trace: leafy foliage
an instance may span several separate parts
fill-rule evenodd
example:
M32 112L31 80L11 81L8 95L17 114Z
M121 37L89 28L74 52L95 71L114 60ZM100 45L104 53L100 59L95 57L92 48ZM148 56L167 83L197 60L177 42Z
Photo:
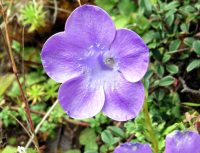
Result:
M45 16L46 12L44 12L43 7L44 6L37 4L39 3L34 2L33 3L29 3L21 9L21 13L20 20L21 20L23 25L28 25L30 26L28 31L31 32L32 32L37 29L44 26L45 24Z
M199 20L200 2L196 0L173 1L155 0L139 0L135 1L131 0L94 0L95 4L105 9L111 16L117 28L128 28L134 30L143 38L150 49L150 63L148 71L143 80L148 96L147 102L149 107L149 112L153 130L159 143L159 153L164 151L165 136L169 133L178 129L183 130L188 129L199 130L199 117L200 100L199 96L195 94L189 93L182 94L183 85L180 78L183 78L189 86L195 90L200 88L199 84L200 76L200 47ZM5 5L12 14L16 13L20 24L28 27L28 32L33 32L33 38L25 37L25 44L21 43L22 38L17 38L12 35L13 40L11 46L13 50L19 71L24 66L24 72L20 72L19 76L30 105L32 118L35 125L39 124L42 119L57 98L57 92L60 85L50 79L45 75L41 66L40 53L41 47L45 39L55 31L63 31L59 27L65 21L62 21L64 13L62 11L71 6L70 10L74 9L70 2L65 2L57 1L59 7L57 17L58 22L47 35L43 36L38 32L40 28L47 28L46 19L50 17L55 12L50 9L53 3L49 0L42 4L34 1L22 4L19 0L16 4L22 5L18 11L5 0ZM146 143L151 143L151 136L146 121L144 112L142 112L133 120L123 123L113 121L100 113L93 118L85 120L74 120L69 118L61 107L57 105L42 125L39 131L38 136L42 144L51 139L59 137L59 141L63 140L63 135L67 135L73 143L67 149L63 149L65 153L83 153L111 152L120 143L128 141ZM0 52L0 60L0 64L6 64L5 68L0 69L3 75L0 75L0 121L3 125L3 130L9 130L15 128L22 129L16 120L17 119L25 126L27 122L27 118L18 85L14 78L14 75L10 73L11 67L7 63L6 59L6 54ZM9 153L10 148L14 152L16 148L8 145L1 151ZM18 140L12 141L7 140L9 145L17 146ZM58 128L62 129L59 136ZM13 33L19 31L13 28ZM4 75L4 71L10 72ZM3 45L0 45L1 50Z
M83 130L80 135L79 139L80 143L81 144L85 146L85 151L88 152L93 152L93 153L97 152L98 148L96 141L96 134L94 130L95 129L86 128L88 129Z

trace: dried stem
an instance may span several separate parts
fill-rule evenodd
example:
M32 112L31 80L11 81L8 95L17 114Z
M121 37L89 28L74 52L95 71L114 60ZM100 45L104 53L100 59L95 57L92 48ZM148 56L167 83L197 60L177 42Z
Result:
M57 0L53 0L54 4L54 9L53 22L55 24L57 16L58 11L58 7Z
M8 114L14 119L15 119L24 130L28 135L30 138L31 134L27 128L13 115L12 114Z
M179 77L179 79L183 87L184 88L180 91L183 92L188 92L194 94L199 94L200 96L200 89L198 90L192 89L189 87L187 85L185 81L182 77Z
M58 103L58 99L51 107L45 115L40 122L36 127L36 128L34 132L35 133L37 133L44 122L48 117ZM34 138L34 134L30 137L30 138L28 142L25 147L26 150L30 145Z
M67 10L57 7L57 11L63 12L64 13L71 14L71 11ZM52 9L56 10L55 9L55 7L46 5L44 7Z
M77 121L73 119L67 118L62 118L64 122L79 126L88 127L89 125L87 122ZM45 116L46 114L46 112L34 110L30 110L32 114L33 113L41 116ZM13 106L9 108L12 110L17 111L18 111L18 108L14 106L13 108Z
M168 54L171 54L183 52L189 50L191 48L184 48L180 49L168 52Z
M25 109L27 116L28 122L32 133L34 134L34 125L31 117L29 105L24 93L22 86L22 84L20 83L17 69L14 58L11 47L10 39L9 37L7 25L7 18L4 12L4 9L2 1L0 0L0 5L2 10L2 14L5 26L4 25L5 33L6 41L8 49L9 50L6 50L8 54L10 62L12 66L13 72L15 76L17 82L20 89L21 94L22 98L23 101L25 105ZM38 142L36 136L35 138L35 142L34 140L37 149L38 149L39 152L39 147Z
M81 0L77 0L77 1L79 5L80 7L81 5Z

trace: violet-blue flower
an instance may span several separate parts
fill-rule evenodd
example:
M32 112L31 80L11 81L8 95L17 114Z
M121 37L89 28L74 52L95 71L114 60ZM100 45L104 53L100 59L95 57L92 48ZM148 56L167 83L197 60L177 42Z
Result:
M119 145L114 151L113 153L152 153L150 146L148 144L134 143L126 143Z
M140 81L146 73L149 60L149 50L140 36L131 30L125 29L120 29L116 30L115 26L109 15L102 9L96 6L90 5L84 5L74 10L66 21L65 30L54 35L49 38L44 45L41 54L43 67L49 76L56 81L62 83L58 93L58 97L61 105L68 115L73 118L82 119L91 117L102 111L109 117L118 121L125 121L133 118L138 114L142 107L144 100L144 87Z
M179 131L175 131L168 135L167 134L166 141L165 153L200 153L200 135L198 133L190 131L185 131L183 132Z

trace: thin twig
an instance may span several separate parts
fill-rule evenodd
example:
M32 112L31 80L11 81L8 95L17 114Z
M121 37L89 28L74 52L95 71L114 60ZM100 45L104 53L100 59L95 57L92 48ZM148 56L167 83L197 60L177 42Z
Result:
M63 121L67 123L69 123L75 125L86 127L90 126L89 125L89 123L75 120L74 119L66 118L62 118ZM45 116L46 114L46 112L34 110L30 110L32 114L33 113L41 116ZM14 106L11 106L10 109L13 110L18 111L18 108Z
M36 127L35 131L34 131L36 135L37 133L44 122L48 117L58 103L58 100L56 100L56 101L51 107L45 115L40 122ZM25 147L26 150L30 145L33 139L34 139L34 135L32 135L29 140Z
M14 115L13 116L11 112L10 114L7 114L10 116L20 124L20 125L25 131L28 135L30 138L31 134L30 131L17 119ZM5 109L1 106L0 107L1 109Z
M80 7L81 5L81 0L77 0L77 1L79 5Z
M180 49L168 52L168 54L171 54L183 52L189 50L191 48L184 48Z
M192 89L189 87L187 85L185 81L182 77L179 77L179 79L183 87L184 88L180 91L183 92L188 92L194 94L200 94L200 89L198 90Z
M132 140L135 136L135 134L133 134L125 141L129 142L132 141Z
M27 65L32 65L40 67L42 67L42 64L40 63L34 62L36 61L23 60L23 62Z
M23 25L22 34L22 41L21 39L22 43L21 42L22 46L21 48L22 50L22 59L21 57L22 63L22 74L24 79L24 83L23 81L24 85L23 83L25 89L26 76L25 75L25 69L24 60L23 60L25 56L24 45L24 36L25 28Z
M64 13L71 14L71 11L66 10L61 8L57 8L57 10ZM49 6L43 6L46 8L55 9L55 7Z
M27 128L26 130L26 127L14 116L15 115L9 114L12 118L16 120L25 131L28 135L30 138L31 134Z
M57 0L53 0L54 2L54 10L53 19L53 23L57 22L56 21L58 11L57 7L58 9Z
M4 28L5 30L6 41L8 49L7 51L11 65L12 65L13 72L16 78L18 85L19 86L22 98L23 101L25 105L25 109L27 116L28 122L30 126L31 131L34 135L34 125L30 114L30 110L28 102L25 96L25 94L22 87L22 84L20 83L17 69L14 58L11 47L10 39L9 37L7 25L7 18L4 12L4 9L2 1L0 0L0 5L2 10L2 14L5 26ZM38 149L39 152L39 147L38 142L36 136L35 138L35 142L34 140L37 149Z
M64 121L65 121L72 124L79 126L89 127L88 126L90 125L88 123L74 120L69 118L65 118Z

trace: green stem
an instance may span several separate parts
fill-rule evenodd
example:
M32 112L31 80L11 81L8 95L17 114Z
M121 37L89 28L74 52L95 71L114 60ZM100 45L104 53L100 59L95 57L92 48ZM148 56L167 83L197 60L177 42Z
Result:
M153 128L151 119L149 115L148 108L147 97L146 99L143 106L143 112L145 120L145 125L147 126L145 126L148 132L150 141L151 141L153 150L154 153L158 153L158 140L156 136Z

